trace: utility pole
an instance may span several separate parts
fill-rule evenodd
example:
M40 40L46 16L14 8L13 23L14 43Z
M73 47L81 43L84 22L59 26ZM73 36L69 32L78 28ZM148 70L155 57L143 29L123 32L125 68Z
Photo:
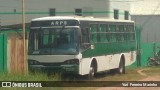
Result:
M25 37L26 39L25 34L26 34L25 31L25 9L24 0L22 0L22 21L23 35L23 47L24 51L23 49L24 53L23 51L24 55L24 72L27 73L28 71L27 57L25 56L27 56L26 53L26 44ZM25 66L26 66L26 67L25 68Z

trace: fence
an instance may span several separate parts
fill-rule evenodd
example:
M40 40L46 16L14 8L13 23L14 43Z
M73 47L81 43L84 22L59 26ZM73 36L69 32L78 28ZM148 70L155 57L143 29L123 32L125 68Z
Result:
M131 66L131 67L135 67L140 66L138 67L143 67L147 66L147 61L148 57L154 56L153 55L153 50L154 44L156 46L160 46L160 42L155 42L147 43L143 43L141 39L142 37L141 33L143 32L141 32L142 28L140 27L136 27L136 31L137 45L137 61L132 65Z
M27 71L27 60L24 60L24 49L22 33L19 33L23 30L17 30L15 33L15 30L6 30L1 32L0 33L0 72L18 73L26 73Z
M6 43L7 45L6 40L6 34L0 33L0 71L3 72L1 71L6 71L7 67L6 60L7 56L6 52L7 54L6 50L7 51Z
M7 67L9 72L12 73L25 73L27 69L27 61L24 60L24 45L22 35L23 34L9 33L7 35L7 65L8 65Z

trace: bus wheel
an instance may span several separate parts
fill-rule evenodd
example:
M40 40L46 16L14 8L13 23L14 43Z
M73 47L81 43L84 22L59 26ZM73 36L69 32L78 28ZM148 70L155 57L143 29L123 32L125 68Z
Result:
M94 79L94 75L95 73L94 68L95 67L91 66L89 72L89 74L87 76L88 79L90 80Z
M120 74L125 74L125 65L124 60L121 59L120 62L118 70L119 75Z

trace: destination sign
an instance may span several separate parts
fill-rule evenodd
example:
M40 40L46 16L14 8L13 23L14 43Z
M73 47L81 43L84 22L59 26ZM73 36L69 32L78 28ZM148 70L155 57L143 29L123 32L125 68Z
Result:
M51 24L51 26L60 26L67 25L67 21L52 21Z
M31 27L44 27L57 26L78 26L79 24L80 23L76 20L50 20L46 21L32 21L31 23Z

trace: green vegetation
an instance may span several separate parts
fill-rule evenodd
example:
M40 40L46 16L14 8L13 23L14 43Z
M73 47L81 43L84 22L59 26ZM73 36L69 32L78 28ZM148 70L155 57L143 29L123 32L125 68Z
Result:
M160 67L158 66L153 66L153 67L137 68L127 68L126 70L126 74L122 75L114 73L106 73L98 74L94 80L95 81L135 81L143 79L148 77L149 76L158 76L160 74L159 70L160 72ZM51 75L48 77L48 75L44 73L38 72L34 73L31 73L27 75L17 74L1 74L0 76L0 80L3 81L57 81L61 80L59 76L59 74ZM0 90L46 90L44 89L51 90L94 90L98 88L99 87L53 87L51 88L0 88ZM143 71L141 71L147 75L148 76L143 76L138 73L137 71L143 69ZM74 79L75 81L77 80L75 79ZM68 78L67 81L69 80Z
M51 76L52 77L48 77L47 74L40 72L34 72L36 73L22 74L11 74L1 73L0 77L0 81L54 81L58 80L58 76L56 74Z

